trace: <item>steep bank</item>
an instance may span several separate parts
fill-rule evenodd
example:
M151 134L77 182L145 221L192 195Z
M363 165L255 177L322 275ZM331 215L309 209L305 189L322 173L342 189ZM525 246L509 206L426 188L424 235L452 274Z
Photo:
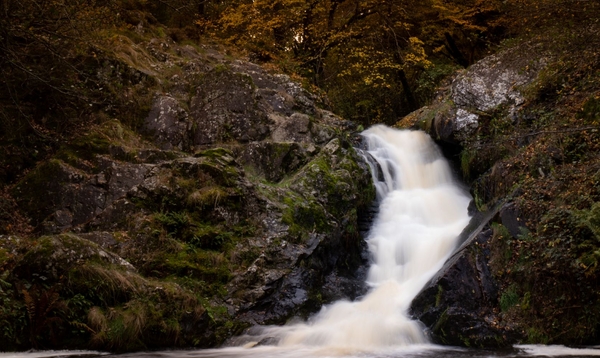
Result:
M323 110L325 103L294 81L195 42L186 45L172 41L182 29L164 28L135 2L127 2L126 27L83 21L103 7L84 7L82 16L48 29L38 12L29 12L25 2L4 1L0 8L17 4L32 26L28 27L14 15L0 18L3 51L0 55L7 84L0 96L1 149L0 154L1 311L2 341L8 348L93 347L117 351L158 347L214 345L250 324L283 321L295 314L303 316L336 297L351 297L361 291L360 250L360 207L373 195L366 176L347 141L352 126ZM553 13L558 26L505 43L503 50L459 74L437 101L406 119L407 127L413 118L451 152L461 152L456 159L476 199L472 209L494 209L482 227L416 301L413 312L428 324L436 342L465 345L505 345L516 342L596 343L598 334L597 266L598 250L598 20L596 2L520 2L535 14L529 19L536 25L540 7ZM379 107L352 92L351 109ZM56 1L36 6L54 21ZM390 74L402 81L402 72L394 65ZM355 75L360 84L370 77ZM107 20L101 12L93 21ZM97 25L102 33L87 31ZM416 38L415 49L424 54Z
M427 324L434 340L441 343L470 346L503 346L518 342L574 344L597 344L600 332L600 298L597 291L599 234L600 116L599 106L600 86L600 58L596 50L598 23L591 21L542 34L508 42L501 51L480 61L457 75L433 103L405 118L399 125L420 127L427 131L451 152L458 152L455 161L469 184L474 198L473 210L492 211L482 224L481 230L454 258L413 304L413 314Z
M109 67L156 85L147 110L137 126L125 125L118 115L78 134L5 188L2 201L0 248L1 350L36 348L90 348L119 351L167 347L214 346L253 323L282 323L293 316L304 316L319 309L322 304L343 297L351 299L362 292L365 259L358 221L376 195L366 166L360 162L346 135L353 125L318 107L319 99L286 76L273 74L249 62L229 59L213 49L179 45L165 38L128 45L139 60L132 62L116 57ZM133 92L124 91L124 96L135 94L141 82L126 82Z

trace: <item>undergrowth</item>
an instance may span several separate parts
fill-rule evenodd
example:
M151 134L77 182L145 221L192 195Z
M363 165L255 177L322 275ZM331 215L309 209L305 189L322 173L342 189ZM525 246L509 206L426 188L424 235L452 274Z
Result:
M517 325L528 343L590 344L599 338L600 298L595 288L600 279L598 264L600 257L599 217L600 187L600 113L599 109L600 87L600 53L596 50L600 44L595 32L600 24L588 18L564 27L544 20L542 29L530 28L521 39L510 44L541 58L545 65L534 82L522 89L526 100L509 122L509 115L501 110L490 114L477 131L477 139L469 142L463 151L461 164L466 178L473 183L474 195L485 203L492 203L509 196L518 209L519 216L526 231L514 238L501 224L494 226L494 249L491 261L502 290L498 300L505 322ZM597 4L586 4L590 13L598 13ZM566 14L575 9L565 9Z

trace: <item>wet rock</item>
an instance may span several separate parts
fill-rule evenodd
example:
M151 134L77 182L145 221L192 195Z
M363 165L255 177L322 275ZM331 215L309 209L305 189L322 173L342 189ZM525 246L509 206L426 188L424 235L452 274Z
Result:
M344 121L330 112L316 107L316 98L287 76L271 74L255 64L242 61L236 61L228 64L219 63L197 80L192 77L180 80L187 86L197 88L196 92L189 101L189 95L181 92L157 96L154 100L151 112L145 120L143 130L150 135L158 146L163 149L176 149L190 151L195 147L204 148L215 143L228 142L246 143L263 140L268 138L276 142L290 142L323 144L332 139L335 134L334 128L348 127L350 122ZM189 107L189 112L183 109Z
M158 71L167 67L180 56L190 57L167 91L156 96L140 130L144 138L114 120L89 132L61 149L57 156L38 166L11 190L19 209L27 214L36 228L35 234L74 232L78 234L47 236L17 267L23 274L22 281L45 274L57 283L71 269L75 293L93 289L87 275L98 281L110 276L107 288L120 287L108 301L93 302L108 312L123 310L142 293L159 313L165 311L163 304L176 296L176 307L193 306L193 310L178 310L173 319L180 329L176 338L143 343L148 346L180 344L209 346L219 344L239 328L258 323L283 323L295 316L306 317L324 304L340 298L353 299L364 292L367 257L361 234L366 230L364 220L359 229L358 218L370 206L375 194L367 168L340 132L354 129L354 125L315 105L323 102L286 76L270 74L259 66L243 61L230 62L214 51L201 54L188 48L170 48L176 44L158 39L147 46L151 54L159 60L152 68ZM206 311L171 281L163 281L165 276L186 281L209 300ZM135 272L136 277L123 276L121 271ZM39 265L52 261L51 268Z
M104 157L103 165L106 169L98 174L94 175L83 172L61 161L52 161L33 171L28 178L19 183L15 190L17 194L28 192L32 195L21 195L21 206L35 219L34 224L39 226L40 231L47 233L59 233L89 222L94 218L102 213L117 200L124 197L127 192L143 181L149 167L144 165L118 162ZM39 193L44 192L43 197L34 197L32 193Z
M498 289L491 275L487 260L490 254L488 242L491 237L491 230L485 230L479 234L475 240L454 259L450 267L445 267L437 279L426 287L414 301L412 305L412 313L428 327L432 339L437 343L450 345L488 347L501 346L506 346L511 342L506 342L503 336L503 332L498 325L498 319L494 314L493 308L497 305L498 295Z
M113 202L95 217L82 227L78 228L74 228L75 231L82 232L89 230L119 230L128 227L127 223L140 209L128 199L120 199ZM102 243L95 240L91 240L100 244Z
M284 116L276 115L271 116L274 126L272 137L273 141L284 142L310 142L310 119L308 115L300 113L294 113L289 118Z
M459 108L469 108L480 111L487 111L502 104L508 104L514 107L519 106L524 102L524 98L520 91L520 87L532 81L540 68L529 62L525 63L521 61L508 61L508 58L514 56L514 49L495 55L489 56L473 65L454 80L452 86L452 99Z
M242 73L236 73L224 68L220 68L208 73L198 87L197 95L192 99L191 108L191 114L195 129L193 135L193 144L199 146L234 140L241 142L255 141L264 139L269 133L269 119L264 111L259 110L259 100L255 93L255 86L250 76Z
M168 150L175 149L183 150L189 148L190 144L190 140L188 132L191 128L191 123L187 112L183 109L175 98L168 96L157 96L154 100L150 112L144 122L143 131L149 134L153 137L155 143L162 149Z
M280 242L279 245L265 244L266 250L248 270L230 283L232 305L240 320L254 324L279 323L295 315L305 316L318 310L322 304L338 298L354 298L364 293L364 278L367 259L361 237L357 231L358 216L356 207L366 207L374 196L374 191L363 192L367 197L356 195L363 188L371 188L370 176L367 170L356 163L357 154L346 143L335 139L322 148L321 152L295 174L288 188L275 189L277 194L291 197L281 216L268 215L266 237L267 242ZM234 298L239 296L252 297L250 301L243 302ZM299 231L306 229L312 232L306 239Z
M128 191L135 186L141 183L152 166L129 164L115 163L107 173L110 179L108 181L108 197L107 199L109 203L121 198L123 198Z
M114 249L118 245L118 241L115 238L114 234L110 232L104 231L95 231L91 232L79 234L80 238L86 239L93 242L97 244L101 247L107 249Z
M486 214L478 213L459 237L460 247L416 297L411 304L411 314L425 324L429 336L435 343L471 347L503 347L512 345L521 338L518 333L503 325L497 311L498 303L498 286L491 272L489 264L492 232L488 224L497 214L501 205L498 205Z
M238 157L241 164L250 166L260 175L272 182L278 182L285 176L299 169L308 160L308 154L302 146L296 143L260 142L248 143Z
M507 228L511 236L515 239L524 234L528 230L520 214L520 211L515 203L506 203L500 211L500 220L502 224Z

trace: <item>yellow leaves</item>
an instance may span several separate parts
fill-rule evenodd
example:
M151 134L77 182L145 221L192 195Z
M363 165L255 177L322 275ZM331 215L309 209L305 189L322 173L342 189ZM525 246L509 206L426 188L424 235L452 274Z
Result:
M415 37L411 37L410 36L409 41L410 46L420 46L424 45L424 42L419 39L420 38Z
M434 48L433 53L438 53L444 50L445 48L444 44L443 46L442 44L441 46Z
M427 55L423 46L424 42L419 39L415 37L409 37L409 43L408 52L404 55L404 59L405 63L411 65L415 65L419 64L426 68L430 67L433 64L427 59Z

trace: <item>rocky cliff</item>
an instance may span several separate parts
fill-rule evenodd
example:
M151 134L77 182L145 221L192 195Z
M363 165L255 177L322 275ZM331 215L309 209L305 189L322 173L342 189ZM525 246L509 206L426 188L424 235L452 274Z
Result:
M162 82L142 120L133 128L117 118L105 120L61 145L53 155L37 164L3 193L0 244L0 323L0 350L32 348L92 348L117 351L164 347L215 346L252 324L283 323L292 316L304 316L319 309L322 304L342 297L353 298L364 290L362 277L366 261L358 221L375 197L369 174L348 140L354 125L319 107L320 99L284 75L273 74L256 65L240 60L231 60L212 49L178 45L171 41L154 39L136 46L149 65L143 68L124 60L117 64L131 78L146 78L145 83ZM11 234L17 218L29 228L20 235ZM166 81L165 76L175 65L179 70Z
M488 347L510 345L518 342L539 343L583 344L597 343L600 324L600 298L595 288L598 282L599 214L600 136L599 88L587 65L598 66L598 57L574 58L555 44L528 40L517 41L496 54L482 60L455 76L432 104L404 118L398 125L417 127L427 131L450 153L458 153L453 159L471 188L474 199L472 210L488 213L475 215L478 221L465 232L463 246L414 301L412 309L414 316L426 324L434 341L445 344Z
M62 112L52 108L26 131L31 138L16 130L0 157L0 349L55 348L90 348L119 351L172 347L212 347L253 324L282 323L294 316L305 316L334 299L361 295L366 261L360 232L374 194L369 175L350 144L354 127L325 109L327 103L292 79L205 46L177 44L159 30L138 27L128 36L116 34L78 63L87 75L73 83L92 83L93 91L81 97L87 108ZM431 339L438 343L469 346L505 346L516 342L582 344L596 343L600 337L600 298L598 294L600 247L600 140L600 88L598 84L597 22L578 33L510 41L494 54L453 76L431 104L405 117L397 126L425 129L446 150L472 191L474 220L462 237L462 246L414 301L411 313L427 325ZM43 130L46 119L55 127L75 127L66 132ZM47 133L68 133L69 137L51 138Z

